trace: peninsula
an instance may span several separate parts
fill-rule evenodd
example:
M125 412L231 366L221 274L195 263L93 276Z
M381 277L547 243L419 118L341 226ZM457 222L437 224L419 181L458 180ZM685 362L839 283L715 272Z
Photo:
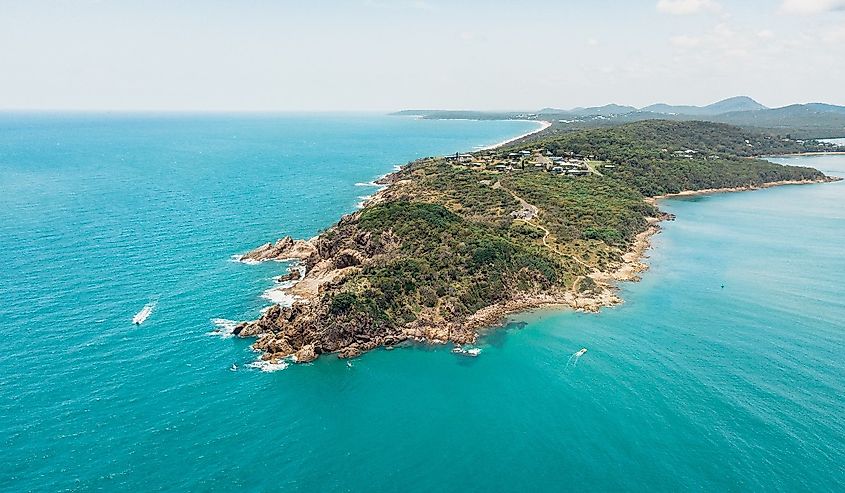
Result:
M345 359L381 346L390 347L409 340L461 345L475 343L481 329L493 325L509 313L542 306L558 305L591 311L621 302L615 291L618 281L635 280L646 267L641 261L649 236L658 231L659 221L671 218L658 209L655 197L688 193L754 189L773 185L815 183L835 180L812 168L776 165L757 156L829 150L823 143L799 140L711 122L651 120L613 127L560 132L549 129L495 149L413 161L381 180L386 187L359 209L311 240L282 239L243 255L248 261L291 260L291 273L283 277L288 294L295 300L291 306L272 305L259 319L236 326L235 335L256 338L253 346L270 362L291 359L303 363L332 352Z

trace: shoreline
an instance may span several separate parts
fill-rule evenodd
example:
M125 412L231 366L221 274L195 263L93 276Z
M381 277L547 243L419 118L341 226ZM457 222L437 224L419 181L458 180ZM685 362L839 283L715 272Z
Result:
M590 295L582 295L569 289L553 294L536 295L492 305L483 308L469 317L466 324L480 335L486 332L506 325L508 316L539 310L566 309L591 313L598 313L601 309L618 305L624 303L624 299L618 296L619 284L623 282L636 282L640 280L639 274L649 269L649 265L642 261L651 245L651 237L661 232L660 222L673 219L669 214L664 216L650 219L648 227L637 235L631 246L622 256L623 261L612 271L596 271L589 275L601 288L601 293Z
M380 345L393 346L398 341L407 339L436 345L475 343L478 337L507 323L508 316L540 309L569 309L595 313L606 307L618 305L625 301L618 295L621 282L635 282L640 280L640 274L650 267L643 262L651 245L651 237L662 230L660 223L665 220L672 220L673 216L658 210L655 217L647 217L648 225L636 235L627 249L621 251L619 262L602 271L597 269L575 278L572 286L562 286L542 292L516 293L510 299L483 307L459 322L442 318L438 324L420 324L407 326L402 332L391 337L389 342L375 338L364 344L357 344L326 352L336 354L341 358L355 357ZM343 277L347 271L357 270L355 266L332 268L327 260L316 265L290 285L273 289L279 295L287 295L307 306L320 294L322 285ZM262 352L262 359L274 360L293 356L295 361L305 362L313 360L319 353L313 354L313 344L304 346L295 352L284 356L277 356L278 351L269 351L275 336L273 332L262 331L261 319L240 325L235 334L244 337L260 337L252 346ZM668 198L756 190L778 186L826 183L842 180L835 177L825 177L820 179L772 181L756 185L683 191L676 193L642 198L645 202L654 205L660 200ZM398 167L375 182L382 187L361 205L366 207L390 199L402 179L401 171L417 162L433 158L423 158ZM530 132L513 138L499 146L545 130L551 125L545 122L541 127ZM579 289L584 279L591 279L595 286L583 290ZM316 237L309 240L297 240L314 248Z
M652 247L651 238L662 231L661 222L675 218L667 213L660 217L650 218L648 227L637 235L631 246L622 256L623 262L615 269L608 272L598 271L590 275L602 288L602 292L597 295L578 297L577 293L567 290L554 294L539 295L516 300L512 300L483 308L470 317L466 323L480 334L495 329L506 325L508 316L544 309L569 309L597 313L603 308L615 306L625 302L616 293L621 282L636 282L640 280L639 274L648 270L650 266L642 261L647 257L646 252ZM645 202L655 205L661 200L681 197L760 190L779 186L820 184L841 181L842 178L831 177L830 179L812 180L787 180L764 183L756 186L734 187L688 191L644 198Z
M816 180L787 180L768 182L757 185L751 185L736 187L717 188L694 190L687 190L675 193L648 197L644 200L654 206L660 200L675 198L726 193L743 192L766 189L779 186L802 185L816 184L837 182L842 180L842 178L836 177L825 177L827 178Z
M551 122L543 120L505 120L508 121L533 121L541 124L538 128L520 135L489 146L479 148L477 151L487 151L499 148L532 135L536 134L545 130L552 126Z
M805 156L811 156L834 155L845 155L845 151L809 151L805 152L771 155L759 156L763 158L796 157Z
M367 183L360 182L355 185L377 188L376 192L368 196L356 205L356 210L362 209L381 193L387 190L391 183L390 177L398 172L402 171L405 167L416 161L427 158L419 158L400 165L394 165L391 170ZM551 122L543 120L503 120L506 121L532 121L540 124L540 127L530 131L489 146L475 148L465 152L469 153L493 150L517 141L524 138L541 132L552 126ZM420 116L412 116L416 118L423 118ZM468 121L480 121L478 120L473 120L465 119Z

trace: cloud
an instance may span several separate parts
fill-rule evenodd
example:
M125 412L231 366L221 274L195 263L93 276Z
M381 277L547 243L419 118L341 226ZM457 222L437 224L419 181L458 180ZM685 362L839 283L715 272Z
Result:
M758 32L757 33L757 37L761 39L770 39L774 37L774 33L770 30L765 29Z
M845 26L835 28L831 29L823 33L823 40L828 43L840 46L845 42Z
M699 46L702 42L702 39L698 37L693 37L686 35L679 35L671 38L670 42L675 46L683 48L691 48Z
M747 58L760 45L762 40L774 34L767 31L760 32L754 35L744 30L736 30L726 23L719 23L710 31L697 36L691 36L687 34L682 34L670 38L670 43L681 53L689 54L694 53L704 57L714 57Z
M845 0L783 0L779 11L784 14L812 15L835 11L845 11Z
M372 7L395 9L433 10L434 6L424 0L399 1L365 0L364 4L367 6Z
M720 4L713 0L659 0L656 6L657 10L662 13L674 15L687 15L703 13L707 12L712 13L716 13L721 12L722 8Z

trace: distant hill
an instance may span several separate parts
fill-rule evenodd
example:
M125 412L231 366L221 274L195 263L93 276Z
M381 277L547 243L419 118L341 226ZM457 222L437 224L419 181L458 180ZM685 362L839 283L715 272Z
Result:
M835 137L845 135L845 107L818 103L799 104L778 108L755 111L741 111L722 114L714 116L711 120L740 126L787 130L801 129L802 134L810 134L821 137Z
M822 103L797 104L778 108L768 108L746 95L730 98L705 106L655 104L639 109L634 107L615 104L587 108L559 109L550 107L534 112L499 112L432 110L405 110L393 114L398 115L412 115L430 119L475 119L484 120L507 119L550 120L557 126L571 130L609 126L647 120L699 120L730 124L751 129L763 130L779 134L789 134L796 138L824 138L845 137L845 107Z
M768 109L768 108L748 96L740 96L723 100L703 107L695 106L674 106L666 104L657 104L641 108L640 111L667 114L696 115L716 115L733 112L744 111L752 111Z
M598 107L582 108L577 108L570 111L571 114L582 116L610 116L626 114L638 110L634 107L630 106L625 106L614 104L610 104Z

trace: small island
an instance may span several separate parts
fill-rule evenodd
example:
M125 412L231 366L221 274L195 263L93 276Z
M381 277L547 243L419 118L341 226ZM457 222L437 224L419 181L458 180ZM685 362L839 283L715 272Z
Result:
M244 261L291 260L291 273L281 278L294 301L291 306L273 305L257 320L237 325L235 335L257 338L253 345L265 360L307 362L329 352L346 359L378 347L391 347L409 340L432 343L473 344L483 329L491 327L510 313L545 306L564 306L591 312L620 302L616 284L635 279L647 267L641 261L650 236L659 230L658 222L672 218L657 208L656 199L676 194L748 190L777 185L835 181L814 168L775 165L758 156L825 150L822 144L710 122L652 120L613 127L568 131L552 128L492 150L415 160L380 181L386 186L360 209L309 241L284 238L243 255Z

